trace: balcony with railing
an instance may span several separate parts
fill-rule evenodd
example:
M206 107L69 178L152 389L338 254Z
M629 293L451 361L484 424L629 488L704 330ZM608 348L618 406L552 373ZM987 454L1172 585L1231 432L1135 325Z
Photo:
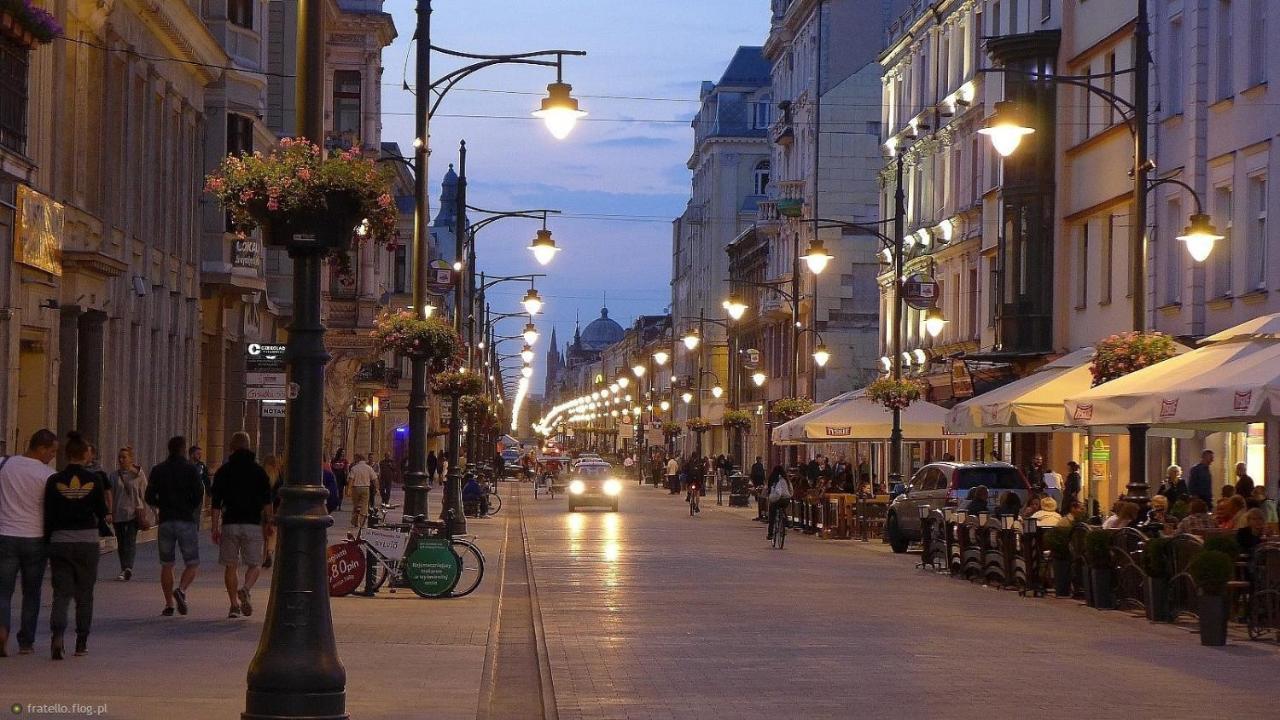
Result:
M778 213L783 217L794 218L802 217L804 211L806 182L802 180L785 180L777 183L780 195L775 201Z

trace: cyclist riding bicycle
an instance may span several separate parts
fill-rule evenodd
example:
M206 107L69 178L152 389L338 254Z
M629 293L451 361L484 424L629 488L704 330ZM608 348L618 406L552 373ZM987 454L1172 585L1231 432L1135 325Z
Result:
M688 476L687 485L687 494L686 501L692 505L692 513L700 513L700 506L701 486L702 478L692 474Z
M775 524L780 516L784 516L784 512L792 496L792 487L781 465L776 465L769 478L767 495L768 507L767 540L773 540Z

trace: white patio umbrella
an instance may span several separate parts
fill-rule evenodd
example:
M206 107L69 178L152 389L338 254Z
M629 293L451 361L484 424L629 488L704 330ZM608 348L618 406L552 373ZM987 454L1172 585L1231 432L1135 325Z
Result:
M892 429L892 413L882 405L866 398L862 389L841 395L810 412L776 427L772 433L773 444L794 445L811 443L846 442L889 439ZM923 401L917 401L903 411L901 421L904 438L910 440L964 439L967 435L947 433L943 426L947 411L942 407Z
M1081 426L1145 424L1192 426L1204 429L1235 427L1280 416L1280 339L1273 332L1280 324L1280 314L1258 318L1213 336L1207 345L1104 384L1068 399L1065 404L1065 422Z

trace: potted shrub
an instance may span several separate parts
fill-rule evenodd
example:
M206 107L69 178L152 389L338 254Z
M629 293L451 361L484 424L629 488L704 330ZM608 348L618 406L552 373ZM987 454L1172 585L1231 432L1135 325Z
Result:
M1092 599L1090 606L1100 609L1114 609L1116 605L1112 583L1112 562L1111 550L1114 531L1104 530L1090 530L1085 537L1085 556L1088 567L1090 595Z
M1143 570L1146 576L1144 583L1146 615L1150 622L1172 622L1173 618L1169 595L1169 581L1172 575L1172 570L1168 538L1157 537L1147 540L1144 544L1142 555Z
M705 418L699 417L694 417L686 420L686 427L693 432L700 435L710 430L711 426L711 422Z
M0 31L14 41L28 49L32 49L37 43L47 44L65 31L51 13L33 4L31 0L0 0Z
M1092 385L1096 386L1173 357L1176 351L1174 343L1168 335L1158 332L1127 332L1113 335L1097 343L1095 355L1091 364Z
M889 411L898 410L904 410L923 396L924 388L922 384L916 380L904 378L896 380L888 376L877 379L868 386L865 391L865 398L882 405Z
M771 414L777 420L785 422L799 417L812 411L814 407L813 402L807 398L783 398L774 402L771 408Z
M729 410L724 413L722 423L725 428L736 431L744 431L751 428L753 420L752 414L746 411L734 410Z
M459 336L450 323L438 317L422 318L410 310L385 311L376 318L374 329L371 333L379 353L390 352L425 360L429 372L442 373L454 363L462 345Z
M220 202L238 233L247 233L261 226L266 243L293 249L311 248L324 253L347 250L353 240L386 242L397 235L398 212L390 192L390 171L354 149L326 153L308 140L284 138L270 152L227 156L213 173L206 178L205 190Z
M1071 568L1070 541L1071 527L1052 527L1044 533L1045 546L1050 552L1053 572L1055 593L1057 597L1071 597Z
M1196 583L1198 590L1198 599L1199 627L1202 645L1211 646L1221 646L1226 644L1228 613L1226 590L1234 571L1234 557L1218 550L1204 550L1194 556L1188 566L1187 571Z
M450 397L460 397L466 395L479 395L483 390L483 381L478 373L467 372L462 370L438 373L432 377L431 384L432 390L443 396Z

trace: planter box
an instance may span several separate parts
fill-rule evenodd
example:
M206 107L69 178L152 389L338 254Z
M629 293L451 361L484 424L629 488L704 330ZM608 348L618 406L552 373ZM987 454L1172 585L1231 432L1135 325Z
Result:
M786 217L801 217L803 210L803 200L797 199L788 199L784 198L776 201L777 210L780 215Z
M1147 619L1152 622L1173 622L1173 616L1170 604L1169 589L1167 580L1160 578L1148 578L1144 584L1144 596Z
M1071 578L1071 562L1069 558L1060 559L1056 558L1052 561L1055 595L1058 597L1072 597Z
M1207 646L1225 646L1227 637L1228 609L1226 595L1215 596L1200 595L1198 599L1199 625L1201 644Z
M1091 606L1100 609L1108 610L1115 609L1116 605L1112 580L1112 572L1110 568L1091 568L1088 573L1091 591L1094 602Z

